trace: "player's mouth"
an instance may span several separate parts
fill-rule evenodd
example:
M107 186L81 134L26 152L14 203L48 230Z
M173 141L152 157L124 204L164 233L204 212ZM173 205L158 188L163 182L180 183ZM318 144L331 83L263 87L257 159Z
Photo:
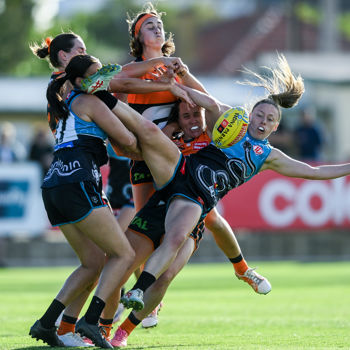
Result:
M265 128L264 128L260 126L259 128L258 126L258 130L261 132L265 132Z
M195 131L200 128L199 127L199 126L194 126L190 128L191 131Z

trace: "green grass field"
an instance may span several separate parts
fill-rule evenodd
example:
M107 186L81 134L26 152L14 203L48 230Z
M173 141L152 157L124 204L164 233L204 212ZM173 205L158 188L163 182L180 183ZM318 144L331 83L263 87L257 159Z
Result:
M233 349L238 350L267 349L321 349L350 349L350 263L315 263L311 264L287 262L274 262L272 263L258 263L259 272L268 277L272 285L272 292L266 296L258 295L245 283L236 279L233 275L233 267L229 264L212 264L188 265L172 284L164 300L164 306L160 314L160 324L155 328L146 330L138 327L129 338L127 349L201 349ZM49 349L41 342L37 342L28 336L29 328L42 314L55 295L72 268L13 268L0 270L0 350L25 349Z

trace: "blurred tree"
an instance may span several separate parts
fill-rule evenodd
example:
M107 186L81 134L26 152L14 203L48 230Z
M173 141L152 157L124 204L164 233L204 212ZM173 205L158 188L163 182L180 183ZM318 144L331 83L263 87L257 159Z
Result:
M34 5L32 0L2 0L2 13L0 10L0 40L1 44L0 57L0 74L10 73L14 71L15 67L23 60L28 57L28 33L33 24L33 20L31 14Z

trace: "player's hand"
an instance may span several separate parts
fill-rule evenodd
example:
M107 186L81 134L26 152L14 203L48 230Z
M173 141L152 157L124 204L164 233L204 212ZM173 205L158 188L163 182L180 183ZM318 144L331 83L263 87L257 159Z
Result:
M183 101L187 103L190 107L194 108L196 105L185 90L181 89L178 85L179 84L175 84L171 86L170 91L172 94L179 98Z

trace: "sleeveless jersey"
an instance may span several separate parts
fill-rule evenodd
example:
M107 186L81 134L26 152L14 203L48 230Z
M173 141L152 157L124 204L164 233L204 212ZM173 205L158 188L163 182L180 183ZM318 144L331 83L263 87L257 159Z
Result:
M211 144L194 154L188 156L188 168L197 185L200 195L204 197L208 203L210 203L209 207L214 207L217 203L228 191L241 185L249 180L259 172L263 164L270 153L272 148L267 140L257 140L253 138L247 133L241 141L231 147L224 149L220 149Z
M102 184L100 170L100 166L107 163L108 159L105 142L107 135L96 123L82 120L72 111L71 105L75 98L83 92L74 90L68 95L66 103L69 109L69 114L66 120L60 119L58 122L55 134L55 145L54 158L50 168L45 176L42 188L49 188L64 184L78 182L88 180L92 181L98 186Z
M161 129L165 126L177 99L170 91L161 91L159 92L154 92L142 94L128 94L128 104L145 118L155 123ZM151 74L157 71L147 73L139 79L151 81L155 81L157 79ZM134 61L139 62L144 60L140 57Z

